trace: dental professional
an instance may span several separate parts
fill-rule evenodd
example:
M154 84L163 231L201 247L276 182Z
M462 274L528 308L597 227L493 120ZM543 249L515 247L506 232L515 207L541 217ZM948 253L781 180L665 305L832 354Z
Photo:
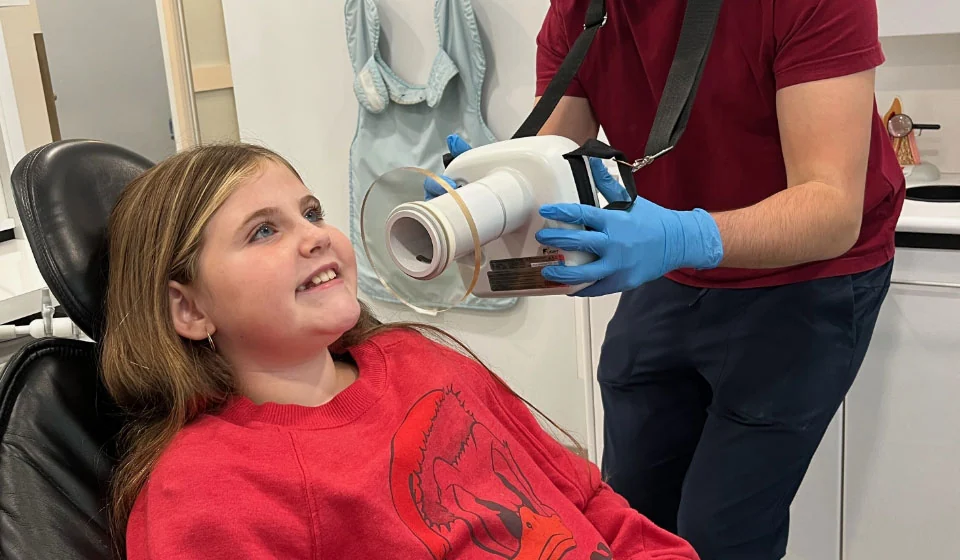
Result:
M896 224L905 194L903 176L877 110L874 95L874 69L883 62L875 0L756 0L725 2L684 136L674 149L634 175L639 196L629 212L571 204L546 205L539 210L544 218L587 226L585 231L545 229L537 237L546 246L594 253L600 258L589 265L545 268L545 278L567 284L594 283L576 295L589 297L621 292L618 308L607 328L598 370L605 420L603 471L614 489L657 524L689 540L704 560L769 560L785 556L790 506L819 443L860 368L890 282ZM686 2L675 0L607 0L607 18L576 77L540 134L564 135L581 144L604 130L610 144L632 158L641 157L679 37ZM537 39L537 96L542 94L583 28L589 0L552 0ZM599 189L609 201L624 199L626 192L596 160L592 162ZM454 156L470 147L456 136L449 141Z

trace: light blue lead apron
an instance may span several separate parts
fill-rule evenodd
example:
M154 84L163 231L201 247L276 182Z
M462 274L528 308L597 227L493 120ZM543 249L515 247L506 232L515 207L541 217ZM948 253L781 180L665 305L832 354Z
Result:
M446 137L454 133L460 134L473 147L498 141L484 122L481 111L481 95L486 67L485 56L470 0L437 0L434 9L434 22L439 41L438 50L426 85L412 85L399 78L383 60L379 51L380 19L374 0L345 0L346 35L355 77L354 90L360 106L356 133L350 149L350 237L357 254L359 290L364 294L381 301L399 302L378 280L364 253L360 230L360 210L364 195L378 177L394 169L413 166L443 174L442 156L447 152ZM516 306L517 298L485 299L470 295L457 307L478 310L502 310ZM411 302L424 307L447 302Z

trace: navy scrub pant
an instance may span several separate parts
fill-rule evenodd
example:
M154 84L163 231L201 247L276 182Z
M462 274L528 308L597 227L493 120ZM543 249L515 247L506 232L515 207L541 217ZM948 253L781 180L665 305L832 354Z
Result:
M889 288L891 264L863 273L760 289L699 289L660 279L623 294L605 335L598 372L604 411L605 436L602 469L610 485L653 522L689 540L703 560L772 560L784 557L788 534L789 508L814 453L862 363L882 303Z

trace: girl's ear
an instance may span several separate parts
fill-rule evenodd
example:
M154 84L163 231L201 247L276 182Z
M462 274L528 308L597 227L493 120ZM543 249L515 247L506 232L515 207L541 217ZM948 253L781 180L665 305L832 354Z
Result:
M175 281L169 281L168 289L171 317L176 332L182 337L193 340L204 340L215 332L215 327L211 324L210 319L197 304L196 297L191 288Z

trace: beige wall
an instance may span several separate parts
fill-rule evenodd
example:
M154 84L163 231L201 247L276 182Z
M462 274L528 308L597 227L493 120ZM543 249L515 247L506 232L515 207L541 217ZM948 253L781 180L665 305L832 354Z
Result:
M35 3L31 1L27 6L0 7L0 18L13 79L16 97L27 151L47 143L52 140L40 75L33 34L41 31Z
M36 3L32 0L27 6L0 7L0 19L7 48L24 135L25 148L29 150L52 141L42 86L33 35L41 30ZM222 9L220 0L193 0L184 3L187 32L193 67L230 67ZM240 139L238 128L233 88L196 92L196 102L202 142L211 142Z
M149 0L35 0L44 37L53 90L57 97L57 109L62 137L68 139L93 139L124 147L157 162L175 153L175 144L170 131L171 112L156 6Z
M208 143L226 141L236 141L240 139L233 89L231 80L211 86L206 86L197 78L205 69L208 76L210 71L223 70L219 73L228 78L230 74L230 62L221 0L193 0L183 3L184 17L191 65L194 70L195 101L202 143ZM206 87L216 87L216 89L204 89Z
M194 66L199 66L217 64L229 64L229 57L221 0L192 0L183 4L191 61Z

